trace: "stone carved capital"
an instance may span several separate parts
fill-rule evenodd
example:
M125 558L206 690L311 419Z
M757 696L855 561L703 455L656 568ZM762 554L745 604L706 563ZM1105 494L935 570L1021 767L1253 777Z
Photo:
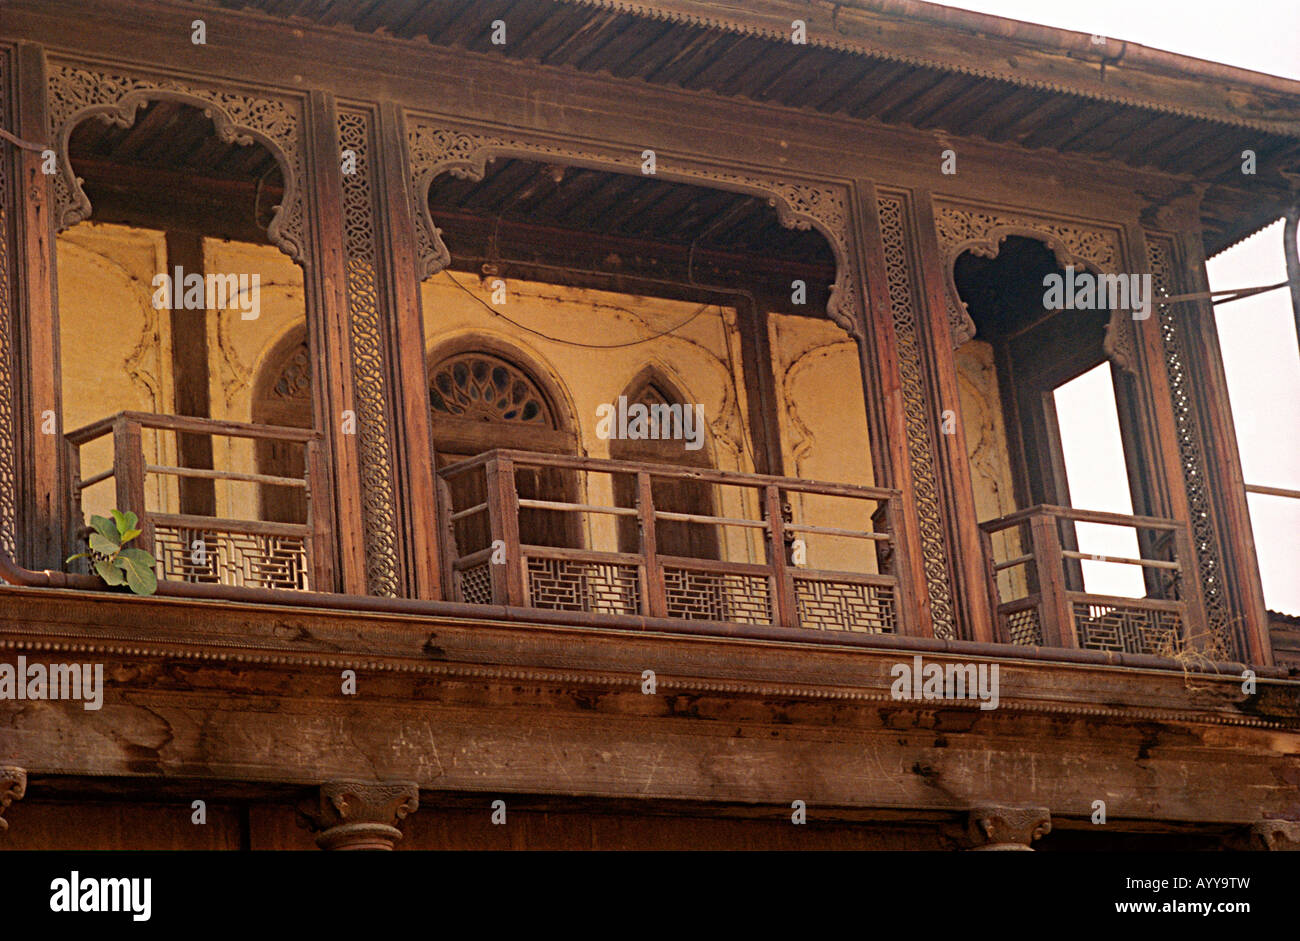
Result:
M979 805L971 809L967 824L967 836L971 843L970 850L975 851L1030 851L1034 840L1046 835L1051 830L1050 811L1045 807L1025 807L998 805Z
M1266 820L1257 822L1250 827L1243 848L1260 851L1293 851L1300 852L1300 821L1276 820Z
M0 833L8 829L8 822L3 819L3 814L13 802L22 799L26 791L27 775L25 769L15 766L0 766Z
M298 808L298 822L314 832L317 845L326 850L391 850L402 835L399 824L410 814L418 810L419 802L418 785L412 782L398 783L378 783L347 781L323 782L316 797L305 800Z

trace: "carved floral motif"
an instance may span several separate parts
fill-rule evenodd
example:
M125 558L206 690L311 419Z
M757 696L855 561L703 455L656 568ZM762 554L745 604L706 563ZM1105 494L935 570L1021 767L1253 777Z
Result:
M417 227L418 276L423 280L450 264L450 254L430 216L427 202L430 182L444 172L463 179L482 180L488 160L499 155L558 158L584 164L601 163L630 172L640 173L640 153L595 146L587 147L528 137L510 137L436 127L412 120L408 132L412 185L413 214ZM830 318L853 337L863 338L864 310L853 272L847 188L841 185L734 172L685 164L660 173L680 181L764 196L784 226L801 230L816 228L830 243L837 262L837 275L826 307Z
M1088 267L1104 273L1116 273L1123 263L1118 233L1111 229L1057 221L1028 214L989 210L935 201L937 239L944 268L949 323L954 348L974 337L976 328L965 303L961 301L955 284L954 269L956 261L965 250L984 258L996 258L1002 242L1009 236L1018 235L1042 241L1062 266ZM1130 311L1115 310L1107 326L1104 344L1105 354L1120 367L1130 372L1136 368L1136 338Z

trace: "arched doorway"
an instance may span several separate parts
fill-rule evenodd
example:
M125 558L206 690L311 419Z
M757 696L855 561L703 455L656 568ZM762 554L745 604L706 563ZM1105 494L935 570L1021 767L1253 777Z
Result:
M711 468L713 464L707 448L687 449L682 440L670 438L615 438L610 441L610 457L617 460L664 464L679 467ZM718 531L713 525L680 521L661 520L655 524L656 548L659 555L711 559L719 559ZM703 516L715 516L712 486L706 483L678 478L651 478L651 498L656 510ZM656 410L686 409L694 407L661 372L648 368L632 381L623 394L629 405L642 404L654 414ZM619 552L640 552L636 519L620 516L618 527ZM635 479L624 473L614 478L615 505L636 507Z
M541 379L542 371L527 365L523 355L480 338L468 338L430 357L429 384L432 435L437 471L490 450L501 449L576 455L577 441L572 418L553 384ZM581 546L581 530L573 513L525 507L519 514L520 543L528 545L574 548ZM517 468L515 478L520 499L576 501L575 475L560 468ZM487 499L484 476L464 473L449 480L451 502L456 507L474 506ZM487 518L481 515L457 521L455 536L460 553L476 551L491 543Z

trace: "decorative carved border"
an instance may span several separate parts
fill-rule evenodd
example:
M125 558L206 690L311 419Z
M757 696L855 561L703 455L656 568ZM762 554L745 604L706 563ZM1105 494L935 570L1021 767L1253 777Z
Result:
M431 181L443 173L470 180L482 180L488 160L500 156L561 158L574 164L627 173L640 174L641 152L604 145L586 145L483 130L466 131L432 124L423 119L408 116L408 147L410 159L412 214L416 222L418 278L425 279L450 264L450 254L429 214L428 195ZM865 311L855 279L847 186L753 173L742 173L681 161L660 161L658 177L764 197L785 227L802 230L815 228L827 239L835 256L837 272L827 304L828 317L860 342L864 336Z
M370 153L372 118L367 111L339 108L337 115L338 148L355 153L355 171L342 174L342 213L345 230L346 289L352 345L352 373L356 392L358 441L361 458L362 500L368 590L373 594L395 597L401 593L398 566L397 516L394 477L389 441L392 422L386 392L384 327L381 318L379 262L375 224L376 210Z
M965 303L961 301L955 283L955 262L967 250L980 257L995 258L1006 237L1014 235L1040 240L1053 252L1060 266L1088 267L1104 273L1117 273L1122 265L1122 249L1118 232L1110 228L1058 221L1030 214L959 204L936 200L934 204L936 232L944 273L949 324L955 349L974 336L976 328ZM1104 351L1115 364L1131 373L1136 369L1136 337L1130 311L1114 310L1105 330Z
M915 279L907 246L909 228L905 200L901 195L879 194L877 200L882 236L888 293L896 334L913 489L916 501L925 575L934 637L956 639L947 547L939 498L933 437L913 290Z
M173 78L121 74L73 64L52 62L47 80L49 133L57 156L58 173L55 178L55 222L60 231L88 218L92 208L79 180L72 172L68 149L70 137L77 124L95 114L122 127L130 127L135 121L135 112L153 100L166 99L198 107L212 121L220 140L247 145L255 141L266 147L278 160L284 175L284 198L268 228L268 238L297 263L305 262L305 223L302 182L305 178L301 110L282 99L253 96Z
M1190 516L1194 547L1206 611L1208 630L1227 650L1242 656L1235 641L1224 581L1226 572L1220 561L1208 487L1207 464L1200 438L1200 423L1192 388L1193 380L1186 348L1182 336L1185 323L1178 318L1175 304L1156 304L1180 457ZM1173 239L1147 231L1145 238L1154 295L1167 297L1178 293Z
M12 242L12 216L19 177L14 172L14 148L5 148L6 152L0 154L0 546L12 558L17 558L17 534L18 444L16 423L14 341L13 333L15 284L12 279L13 265L10 254ZM9 98L13 74L11 52L0 49L0 127L14 127Z

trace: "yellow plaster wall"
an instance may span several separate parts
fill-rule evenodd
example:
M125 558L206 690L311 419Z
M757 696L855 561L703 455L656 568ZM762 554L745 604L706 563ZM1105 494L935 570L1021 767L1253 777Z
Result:
M610 442L596 436L597 407L614 402L649 364L655 366L675 384L690 405L702 404L707 428L704 447L718 469L753 472L751 446L742 432L747 407L734 309L505 278L505 303L492 309L492 285L463 272L442 272L422 283L425 337L431 355L466 335L487 336L517 349L563 393L577 432L579 453L596 458L610 457ZM715 490L715 506L722 515L758 517L759 503L734 487L720 487ZM728 557L737 560L761 560L764 549L751 531L730 527L724 534ZM617 548L614 518L592 514L585 520L590 547L600 549ZM587 475L585 499L596 504L613 502L612 485L607 475ZM672 334L633 345L624 345L674 329Z
M970 340L955 352L961 409L959 417L966 441L978 520L982 523L1011 513L1017 510L1005 428L992 346L984 341ZM1026 589L1023 566L998 573L999 589L1003 602L1024 596ZM1022 552L1018 532L1014 528L992 536L995 559L1003 560L1019 556Z
M60 353L62 366L62 429L69 432L120 411L171 412L172 402L170 323L167 310L154 310L152 279L165 265L165 244L162 232L84 222L60 234L56 241ZM82 479L108 469L112 463L111 435L86 444L81 451ZM86 489L82 503L86 515L106 515L117 503L112 479ZM146 457L152 463L170 463L174 454L168 436L143 435ZM145 498L150 507L166 506L176 490L166 481L155 481Z
M827 320L772 314L769 318L769 337L780 406L778 416L786 475L805 479L875 486L858 349L855 342L841 329ZM814 525L870 531L876 503L808 494L790 494L794 519ZM876 554L867 541L805 534L808 568L876 573Z

